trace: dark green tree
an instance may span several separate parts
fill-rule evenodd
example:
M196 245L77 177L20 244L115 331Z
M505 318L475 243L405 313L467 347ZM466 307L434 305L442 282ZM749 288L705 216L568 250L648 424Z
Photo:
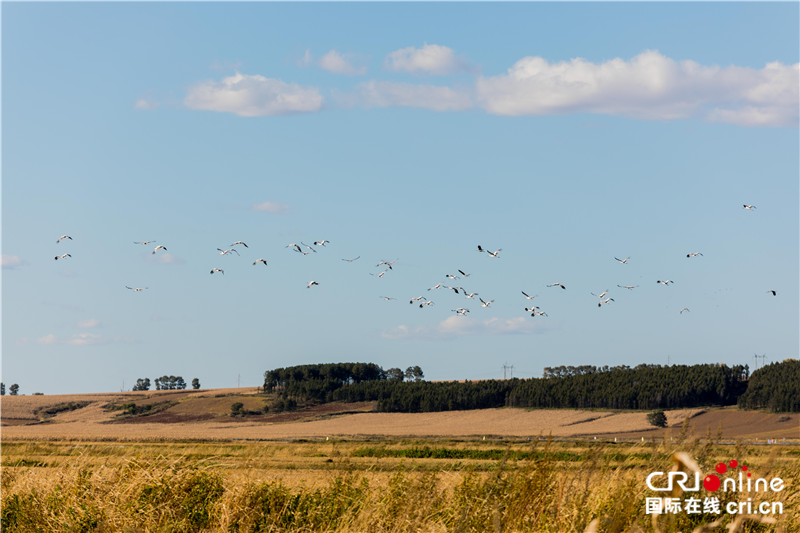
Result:
M647 420L651 425L662 428L667 427L667 418L663 410L657 410L652 412L647 415Z
M10 387L10 395L18 395L19 389L19 385L17 384L12 384Z
M184 390L187 388L187 384L181 376L177 376L175 379L175 388L179 390Z
M201 386L198 378L193 378L192 382L191 384L193 389L200 389Z
M243 403L241 402L236 402L231 405L231 412L232 416L236 416L240 414L242 414Z
M405 376L403 371L398 368L391 368L386 371L386 379L390 381L403 381Z
M420 366L416 366L410 367L405 370L405 376L406 380L411 381L411 380L416 381L420 381L424 378L424 374Z
M150 382L149 378L140 379L142 378L136 380L137 381L132 390L135 391L146 391L150 389L151 382Z
M1 382L0 383L0 395L5 395L5 384Z

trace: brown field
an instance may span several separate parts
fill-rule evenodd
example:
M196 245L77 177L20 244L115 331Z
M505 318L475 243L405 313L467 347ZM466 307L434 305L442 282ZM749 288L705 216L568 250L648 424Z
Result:
M234 389L158 391L73 395L30 396L0 396L2 412L2 438L4 442L20 440L165 441L190 440L224 441L234 439L299 439L395 437L436 438L468 437L477 438L512 437L533 438L550 435L561 438L650 439L664 435L664 429L655 429L646 422L646 412L593 411L587 410L534 410L510 408L430 413L373 413L373 403L335 403L303 408L292 412L257 414L233 418L229 416L231 403L242 402L245 409L255 413L274 399L253 389ZM800 415L789 415L789 420L778 422L780 415L726 409L681 409L667 412L670 431L675 432L688 416L693 432L701 436L709 429L715 434L721 424L723 438L765 439L770 438L800 441ZM166 401L176 402L167 409L150 415L120 418L121 412L103 408L109 404L134 403L138 405L157 404ZM35 411L69 402L90 402L86 407L48 417Z
M778 423L779 415L731 409L689 409L668 411L669 430L652 430L642 412L503 409L407 414L374 412L373 402L325 404L282 413L262 411L276 399L253 390L229 389L48 396L0 397L2 412L2 531L26 533L93 531L98 533L176 531L220 533L273 531L346 533L496 531L543 533L628 532L632 533L689 532L720 517L714 515L662 517L654 521L644 513L645 498L653 496L643 481L650 472L673 469L678 452L684 452L709 473L717 462L735 458L760 475L780 476L793 489L771 495L786 511L774 516L753 516L745 523L726 515L713 531L751 533L800 531L800 494L797 490L800 455L800 428L796 414ZM105 408L109 405L149 406L154 412L144 415ZM795 441L784 446L758 446L754 438L783 438ZM89 402L84 407L48 415L45 410L73 402ZM229 416L234 402L241 402L248 416ZM743 492L742 498L761 496Z

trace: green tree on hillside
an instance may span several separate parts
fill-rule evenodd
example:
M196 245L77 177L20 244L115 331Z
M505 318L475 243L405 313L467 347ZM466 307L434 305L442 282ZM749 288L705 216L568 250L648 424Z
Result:
M10 395L18 395L19 387L19 385L17 384L12 384L10 387Z
M200 389L201 386L198 378L193 378L192 383L192 388L195 389Z
M0 395L5 395L5 387L4 383L0 382Z
M149 391L151 383L148 377L143 379L139 378L134 386L132 390L135 391Z
M663 428L667 426L667 418L663 410L657 410L652 412L647 415L647 422L654 426Z

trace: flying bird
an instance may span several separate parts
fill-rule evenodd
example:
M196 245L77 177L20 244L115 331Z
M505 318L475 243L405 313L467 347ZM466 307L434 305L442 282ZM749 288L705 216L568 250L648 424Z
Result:
M295 248L297 252L302 252L302 250L299 245L295 243L292 243L288 245L287 244L286 248Z
M535 306L528 308L526 306L525 311L528 312L534 312L538 309L541 309L537 306Z
M666 280L662 281L663 280L659 280L656 282L660 284L667 285L667 287L669 283L673 283L674 285L674 281L670 280Z
M461 290L462 292L463 288L459 286L460 287L451 287L445 286L445 288L454 290L454 291L457 295Z
M384 270L379 274L376 275L371 273L369 274L372 275L381 279L388 270Z
M159 249L163 249L163 250L167 251L166 247L162 246L164 245L159 245L153 250L152 254L156 254L156 253Z
M690 312L690 310L689 309L684 307L684 308L681 309L679 314L682 314L684 310L685 311Z
M419 307L422 308L427 305L434 305L434 302L430 301L427 301L420 303Z
M209 272L212 274L216 272L219 272L223 274L224 276L224 270L218 268L214 268Z
M438 289L443 286L443 282L441 282L435 286L428 289L428 291Z
M219 248L216 249L221 252L220 253L219 255L226 255L231 252L234 252L238 254L236 255L240 255L236 249L232 248L231 248L227 250L223 250Z
M539 295L530 296L528 295L523 291L521 291L524 296L528 299L530 300L533 299Z
M608 299L602 300L598 303L598 307L600 307L603 305L601 304L606 304L612 301L616 301L612 299L614 298L606 298Z
M134 244L143 245L148 245L152 243L153 242L157 242L154 240L150 240L152 241L148 241L136 242L135 240Z
M626 286L616 285L621 288L625 288L629 290L634 290L632 289L639 287L637 286Z
M464 294L466 298L470 299L474 299L474 296L478 295L478 293L471 293L467 294L465 290L464 293Z
M388 297L384 296L380 296L378 297L387 301L392 300L396 300L396 298Z
M62 235L57 241L58 244L59 242L60 244L61 240L66 239L73 240L70 236L66 235Z
M591 293L591 294L598 297L598 298L603 299L603 297L607 294L608 290L607 290L598 295L593 293Z
M351 262L351 263L356 260L360 258L360 256L357 257L353 259L341 259L344 261Z
M264 265L267 266L267 262L264 258L256 260L253 264L254 265L258 264L259 262L263 262Z
M464 277L465 278L470 276L470 274L468 274L459 269L458 271L461 273L462 277Z
M769 290L766 292L771 293L772 293L773 296L776 296L777 295L776 291L772 290Z
M695 252L697 253L691 253L687 254L687 258L699 256L703 256L703 254L699 252Z
M382 261L375 267L378 267L382 265L387 265L389 269L392 269L392 265L400 259L397 259L391 262Z
M485 250L480 246L482 245L478 245L477 250L479 252L486 252L486 250Z
M59 256L55 256L55 260L62 259L67 257L71 257L71 255L67 253L64 254Z
M413 298L410 300L410 304L412 304L416 301L421 300L426 300L428 299L422 296L418 296L418 297Z
M497 258L500 251L501 253L502 249L499 249L494 252L488 252L487 250L488 255L492 257Z
M534 311L531 315L532 317L539 316L548 316L546 312L542 311Z
M241 241L238 241L229 246L231 246L232 247L236 245L240 244L248 248L248 245L245 243Z
M554 284L547 285L547 287L552 287L557 286L563 288L561 289L566 289L566 287L562 284L558 283L554 283Z
M459 279L459 276L456 276L448 274L447 273L446 278L454 280Z
M312 251L310 252L316 253L316 250L314 249L310 246L306 244L301 241L301 244L310 250Z
M753 210L757 208L753 205L751 205L743 204L743 208L747 210Z
M615 257L616 260L622 264L626 264L630 258L631 257L628 257L623 260Z
M127 286L125 287L128 289L130 289L135 291L136 292L142 291L149 288L146 287L142 288L135 288Z
M466 313L469 312L469 309L462 308L458 308L453 310L451 310L457 313L457 315L464 316L466 316Z
M328 240L324 240L320 241L316 241L312 244L316 245L325 246L325 244L331 242Z
M319 285L319 283L315 281L312 281L308 282L307 288L310 288L315 285Z
M479 299L482 307L486 307L486 308L490 307L491 303L495 302L493 301L495 300L491 300L487 302L483 301L480 297Z

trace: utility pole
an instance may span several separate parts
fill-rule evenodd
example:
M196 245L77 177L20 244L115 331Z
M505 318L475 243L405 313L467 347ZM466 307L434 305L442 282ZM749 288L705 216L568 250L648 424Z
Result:
M754 354L755 360L755 367L754 371L757 370L758 366L758 357L760 357L756 354Z
M503 366L504 377L503 378L505 381L507 378L507 369L509 372L509 379L513 378L513 371L514 365L508 366L506 362Z
M767 357L765 353L764 355L760 356L762 359L762 367L765 366L765 360Z

